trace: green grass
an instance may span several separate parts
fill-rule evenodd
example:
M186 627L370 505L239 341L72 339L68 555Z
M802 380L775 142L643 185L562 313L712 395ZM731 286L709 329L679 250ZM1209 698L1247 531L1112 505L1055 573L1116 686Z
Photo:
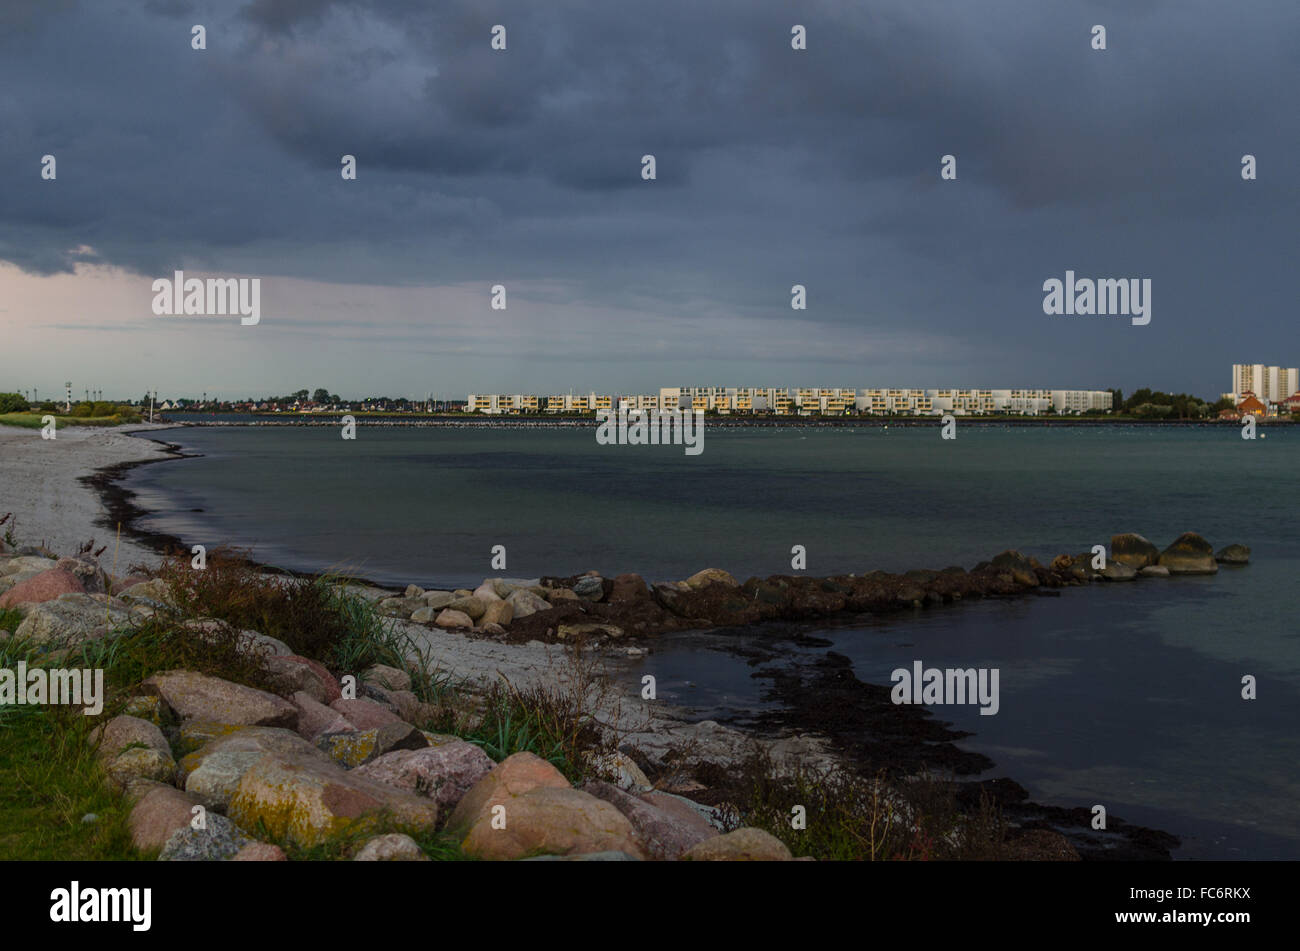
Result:
M5 707L0 718L0 860L134 860L154 858L133 849L127 824L130 808L126 801L106 780L86 740L92 719L67 708L38 707ZM81 818L92 812L99 817L94 823L83 823Z
M141 416L133 415L116 415L101 417L76 417L55 415L55 429L62 429L69 425L99 427L110 427L128 423L133 424L141 422ZM40 429L44 427L43 416L55 414L31 413L9 413L0 415L0 425L6 425L34 429Z
M0 608L0 630L8 631L11 633L15 632L23 619L23 615L17 610L13 608Z

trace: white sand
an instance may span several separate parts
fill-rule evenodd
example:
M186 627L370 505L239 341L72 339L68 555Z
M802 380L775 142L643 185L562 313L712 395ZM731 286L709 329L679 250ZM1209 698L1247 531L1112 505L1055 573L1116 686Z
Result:
M148 439L129 436L128 432L166 430L173 426L138 424L112 428L68 427L59 430L55 439L42 439L39 430L0 425L0 517L12 511L17 521L14 533L19 544L43 545L59 555L73 555L82 544L94 537L97 547L108 545L100 562L111 571L117 542L115 528L101 523L108 517L97 492L77 480L102 467L128 461L166 457L160 445ZM159 556L124 536L116 555L119 574L135 563L157 564ZM5 529L15 524L11 518Z

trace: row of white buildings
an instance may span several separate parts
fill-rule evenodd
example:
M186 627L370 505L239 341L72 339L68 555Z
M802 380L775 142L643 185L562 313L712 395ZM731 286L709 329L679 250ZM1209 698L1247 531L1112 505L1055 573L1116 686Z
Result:
M1300 391L1300 369L1254 364L1234 364L1232 371L1232 391L1223 395L1236 403L1241 402L1248 393L1267 404L1281 404Z
M1109 391L1025 389L917 389L670 387L653 394L632 395L584 394L533 395L529 394L469 394L466 411L492 415L539 413L584 413L597 411L690 409L723 414L765 414L793 416L865 414L872 415L992 415L1078 414L1111 410L1113 398Z

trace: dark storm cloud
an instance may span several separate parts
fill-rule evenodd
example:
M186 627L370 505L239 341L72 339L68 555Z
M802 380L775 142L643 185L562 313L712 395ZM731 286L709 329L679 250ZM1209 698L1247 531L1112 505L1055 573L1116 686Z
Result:
M731 314L787 322L790 284L809 286L809 333L916 332L918 367L963 367L970 383L1093 385L1127 379L1202 390L1238 339L1224 317L1249 313L1256 330L1242 359L1296 363L1289 282L1296 246L1300 6L1276 3L894 2L558 2L257 0L243 5L159 0L146 4L5 4L1 40L0 257L39 274L71 270L85 244L105 262L153 276L186 266L347 282L401 284L557 280L578 300L709 320ZM1156 284L1154 323L1142 332L1043 316L1041 282L1069 268L1099 276L1150 276ZM1261 181L1243 184L1237 171L1243 152L1259 155ZM37 162L46 151L59 156L59 181L40 182ZM957 155L959 181L939 181L939 156ZM790 50L790 24L808 26L808 52ZM339 157L357 155L359 181L340 181ZM659 181L640 181L641 154L656 154ZM488 48L494 23L509 29L507 53ZM207 25L208 50L190 50L189 27ZM1092 24L1107 25L1108 50L1089 49ZM961 345L936 353L935 336Z

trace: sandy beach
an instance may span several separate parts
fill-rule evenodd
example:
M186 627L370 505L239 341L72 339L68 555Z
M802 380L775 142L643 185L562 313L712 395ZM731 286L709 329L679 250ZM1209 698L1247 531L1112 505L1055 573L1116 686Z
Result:
M174 426L138 424L108 429L71 426L59 430L55 440L42 439L39 430L0 426L0 516L12 512L16 520L15 534L22 544L39 544L61 553L75 552L79 546L94 537L97 546L109 545L102 558L111 567L116 542L115 529L104 523L108 515L96 490L79 480L101 468L122 463L165 458L167 454L158 443L127 434L134 432L166 431ZM159 558L158 554L124 536L116 555L120 569L137 563L155 565Z

